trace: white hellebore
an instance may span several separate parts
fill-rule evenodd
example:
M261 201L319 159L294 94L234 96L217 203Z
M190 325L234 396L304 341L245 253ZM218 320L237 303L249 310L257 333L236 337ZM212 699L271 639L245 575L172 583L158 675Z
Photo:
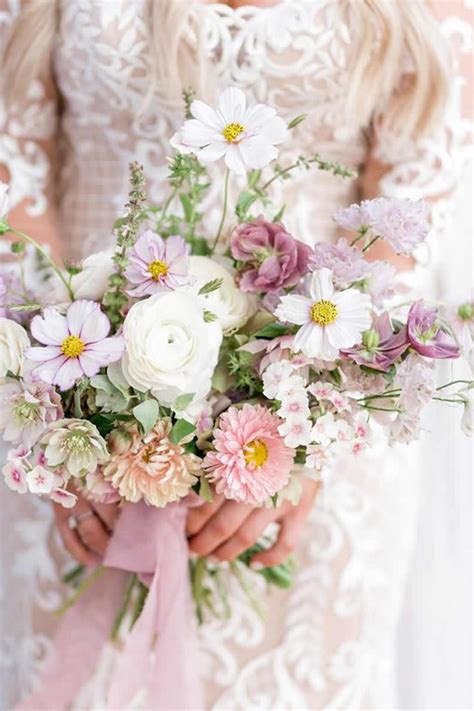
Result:
M71 277L71 286L76 300L83 299L96 301L100 301L103 297L109 285L109 278L113 273L115 268L112 258L112 251L102 251L90 255L82 261L82 270ZM52 304L67 302L70 300L64 284L60 281L56 280L53 293L48 295L48 304Z
M181 129L171 140L171 144L183 152L193 152L202 163L214 162L224 157L227 166L231 171L244 174L250 169L262 169L278 156L278 151L275 146L283 142L287 135L287 126L283 119L277 116L275 109L265 104L257 104L247 107L245 94L239 88L231 87L223 91L217 102L217 108L213 108L202 101L194 100L189 108L193 118L185 121Z
M23 366L25 350L30 346L30 340L24 328L14 321L6 318L0 317L0 377L4 377L8 371L16 375L21 375Z
M215 315L225 334L241 327L253 316L256 310L256 296L241 292L235 284L231 270L210 258L202 256L190 256L190 273L194 280L193 288L197 292L207 283L217 279L223 280L221 286L212 292L198 296L203 307Z
M309 283L309 297L291 294L282 297L275 313L280 320L301 326L294 338L293 349L296 353L301 351L306 357L333 360L337 358L339 350L351 347L361 342L362 333L370 328L371 322L370 310L371 306L370 297L353 288L335 293L331 270L325 268L316 271L311 275Z
M123 374L130 385L141 392L151 391L161 404L171 406L180 395L194 394L196 399L205 398L211 387L211 380L218 358L222 337L222 329L218 322L205 322L203 309L193 293L178 290L149 297L133 305L125 319L123 333L126 343L126 351L122 361Z

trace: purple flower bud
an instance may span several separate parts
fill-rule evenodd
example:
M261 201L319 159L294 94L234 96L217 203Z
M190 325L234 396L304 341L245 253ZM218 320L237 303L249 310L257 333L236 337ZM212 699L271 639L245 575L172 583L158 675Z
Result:
M243 223L234 230L231 237L231 251L233 258L246 264L239 272L239 286L242 291L272 293L276 293L285 288L295 286L303 275L308 271L308 262L312 251L310 247L294 239L286 230L282 223L269 223L260 218L251 223Z
M408 338L412 347L419 353L424 356L431 358L457 358L460 354L459 348L455 341L442 327L438 315L438 309L434 307L428 307L422 299L413 304L409 312L407 322L407 330Z
M379 371L384 372L388 371L391 365L405 352L409 345L406 326L397 333L393 332L392 325L388 313L384 313L374 319L373 325L371 330L364 333L362 344L353 348L341 351L341 355L346 358L353 361L359 365L364 365Z

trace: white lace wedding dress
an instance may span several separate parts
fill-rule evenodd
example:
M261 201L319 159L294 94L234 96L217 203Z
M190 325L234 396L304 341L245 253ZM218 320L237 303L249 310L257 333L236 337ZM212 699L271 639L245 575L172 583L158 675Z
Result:
M265 625L236 590L231 620L206 624L201 631L201 656L208 709L383 709L394 707L394 638L413 538L417 493L417 459L412 449L388 449L380 442L366 456L341 462L336 475L318 497L297 555L301 565L295 587L288 593L274 592L269 601L269 619ZM55 79L62 105L44 99L40 83L32 87L28 110L3 116L4 139L0 146L0 162L9 166L14 203L27 199L29 215L40 216L46 207L46 191L51 168L41 146L42 139L59 135L61 153L58 197L63 237L73 258L104 248L111 243L111 226L127 194L128 162L134 158L144 165L150 201L158 201L163 193L169 138L183 117L152 100L140 112L148 87L149 57L145 6L142 0L62 0L59 33L54 56ZM380 187L383 194L427 198L452 187L451 137L444 130L436 139L409 146L386 134L375 140L368 127L344 123L342 109L351 77L345 68L352 29L350 4L337 0L288 0L264 10L249 6L235 11L221 4L194 4L189 19L189 40L214 63L219 86L238 85L250 98L274 105L286 120L305 112L309 118L294 131L279 160L283 164L300 154L315 153L357 167L363 166L370 151L393 166ZM51 525L51 513L46 503L1 491L4 518L2 600L5 616L1 658L7 686L6 705L33 685L50 645L48 614L64 593L57 585L58 572L67 565ZM337 208L358 198L358 184L321 172L302 172L294 181L275 186L277 201L287 203L287 225L297 237L309 243L337 236L330 214ZM84 692L77 706L97 710L107 682L97 676ZM17 9L17 0L3 0L0 29L7 31ZM216 191L211 191L206 208L210 226L216 221Z

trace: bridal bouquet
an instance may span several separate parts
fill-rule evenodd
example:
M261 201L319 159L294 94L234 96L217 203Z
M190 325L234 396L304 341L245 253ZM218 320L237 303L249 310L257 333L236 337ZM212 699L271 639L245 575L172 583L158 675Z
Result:
M297 117L288 126L268 105L247 106L243 92L232 88L222 94L215 109L186 95L187 118L171 142L176 152L170 163L168 198L159 206L147 206L141 167L132 164L130 200L114 228L116 249L89 256L80 264L59 268L33 239L8 225L4 203L0 232L16 234L23 242L14 242L12 259L23 265L35 257L23 243L32 243L48 280L33 293L21 269L19 278L8 272L2 279L0 423L4 439L12 445L3 472L6 485L20 494L34 493L71 508L80 492L93 500L163 507L192 496L211 501L214 493L255 506L278 506L287 499L297 506L304 475L324 481L333 474L335 457L348 452L356 456L384 434L390 442L408 442L419 437L422 410L432 399L458 402L470 413L472 383L463 381L435 387L434 366L436 359L455 359L472 335L473 306L462 305L450 326L444 309L421 300L397 305L395 271L387 262L370 260L372 245L383 239L399 254L410 255L429 233L429 208L422 202L380 198L339 210L333 218L345 233L336 244L305 244L285 227L284 208L271 204L270 185L314 166L346 179L352 172L317 155L297 157L290 166L277 165L278 147L304 117ZM213 236L203 224L202 203L210 184L206 165L223 160L225 164L221 220ZM286 586L291 579L291 565L260 571L269 581ZM194 583L213 570L195 561L190 565ZM229 204L229 182L241 187L234 205ZM246 566L260 544L232 565ZM200 604L208 599L207 588L194 585Z

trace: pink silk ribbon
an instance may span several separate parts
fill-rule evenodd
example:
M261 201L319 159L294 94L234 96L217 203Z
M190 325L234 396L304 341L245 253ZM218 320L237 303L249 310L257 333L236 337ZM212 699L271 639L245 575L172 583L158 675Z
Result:
M185 534L186 510L194 501L192 496L183 501L160 509L142 504L126 504L119 519L103 563L107 568L96 581L62 617L54 639L54 651L44 670L37 691L16 708L26 711L63 711L73 704L83 686L90 680L98 663L102 649L109 640L114 621L121 604L127 577L124 571L137 573L140 579L150 588L142 613L131 631L125 635L108 686L106 709L121 711L131 707L148 711L198 711L203 708L198 673L194 624L189 586L188 549Z

